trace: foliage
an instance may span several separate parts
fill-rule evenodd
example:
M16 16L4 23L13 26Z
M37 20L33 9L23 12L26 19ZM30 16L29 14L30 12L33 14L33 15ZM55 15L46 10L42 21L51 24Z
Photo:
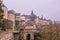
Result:
M38 34L37 32L34 36L34 40L41 40L41 36L40 31Z
M48 26L43 28L42 26L41 29L40 31L42 31L37 34L37 40L60 40L60 24L55 22L54 24L50 23Z
M3 13L4 12L0 7L0 13Z
M15 25L18 26L19 25L19 21L17 20L15 20Z
M1 30L5 30L4 22L2 21L4 21L3 18L4 14L2 13L4 12L0 6L0 26Z

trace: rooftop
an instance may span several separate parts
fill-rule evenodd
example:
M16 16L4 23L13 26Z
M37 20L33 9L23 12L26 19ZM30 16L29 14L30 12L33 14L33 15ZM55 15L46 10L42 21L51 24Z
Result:
M16 12L13 10L9 10L8 13L10 13L14 14Z
M20 16L20 13L15 13L15 16Z

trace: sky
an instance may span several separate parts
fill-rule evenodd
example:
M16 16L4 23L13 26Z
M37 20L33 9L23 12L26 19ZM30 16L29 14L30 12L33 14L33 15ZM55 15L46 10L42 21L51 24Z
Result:
M58 21L60 21L60 0L3 0L3 3L7 6L8 10L15 10L16 13L26 14L30 15L28 14L31 14L32 9L34 13L35 14L40 17L43 15L44 18L53 20Z

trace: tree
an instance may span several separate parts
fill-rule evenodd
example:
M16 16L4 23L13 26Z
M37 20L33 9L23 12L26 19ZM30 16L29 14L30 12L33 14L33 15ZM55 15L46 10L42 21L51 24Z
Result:
M4 27L4 21L3 17L4 15L4 11L2 9L1 3L2 4L0 0L0 28L3 29Z

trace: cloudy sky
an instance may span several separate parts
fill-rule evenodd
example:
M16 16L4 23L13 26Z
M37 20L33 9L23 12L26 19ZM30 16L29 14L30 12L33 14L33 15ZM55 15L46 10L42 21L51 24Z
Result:
M11 10L12 9L19 13L24 14L30 14L32 9L34 11L34 15L35 14L40 17L41 17L41 15L45 16L43 17L47 19L57 20L55 21L60 21L60 0L3 0L3 3L7 6L8 10Z

